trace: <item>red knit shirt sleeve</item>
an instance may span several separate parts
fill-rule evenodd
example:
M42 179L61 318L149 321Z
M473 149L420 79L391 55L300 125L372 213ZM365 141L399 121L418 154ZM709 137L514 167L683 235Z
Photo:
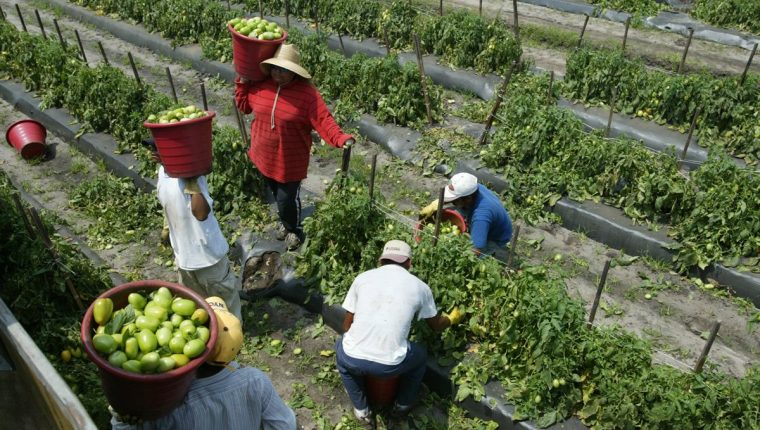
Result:
M314 130L330 145L338 148L342 148L345 142L353 136L344 133L334 119L318 90L315 87L311 86L314 96L314 101L309 108L309 119Z
M249 103L248 98L249 91L251 86L250 82L244 83L241 82L239 77L235 79L235 92L234 94L235 104L240 111L246 114L250 114L252 112L252 108Z

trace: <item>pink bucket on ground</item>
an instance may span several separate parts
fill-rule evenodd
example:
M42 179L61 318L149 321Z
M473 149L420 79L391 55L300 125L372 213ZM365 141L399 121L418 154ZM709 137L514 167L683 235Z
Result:
M273 40L261 40L248 37L236 31L232 26L228 24L228 29L232 35L233 57L233 63L237 74L252 81L262 81L268 77L261 70L259 66L262 61L269 59L273 57L277 49L287 39L287 32L283 31L283 37Z
M212 120L215 116L215 112L208 111L206 116L185 121L168 124L161 124L145 122L144 126L150 130L152 134L165 171L169 176L179 178L188 178L205 175L211 172L213 159L212 150Z
M92 339L96 326L93 315L93 305L89 305L81 325L81 339L88 357L96 364L100 372L102 387L109 404L121 415L130 415L145 420L153 420L169 413L181 403L195 377L198 367L204 363L216 344L217 336L217 321L215 317L209 317L209 338L204 353L179 368L160 374L136 374L113 366L95 350ZM133 292L150 291L166 286L173 295L192 300L198 308L204 308L211 316L215 315L213 310L201 296L188 288L178 284L157 280L146 280L126 283L104 292L97 298L112 298L115 309L121 309L128 304L128 295Z
M441 222L448 222L457 226L462 234L467 232L467 226L464 218L457 210L450 208L444 208L441 213ZM424 226L429 222L435 222L434 218L429 218L429 219L418 222L415 227L415 241L419 243L421 241L421 237L420 233Z
M37 121L30 119L25 119L16 122L9 127L6 132L6 140L25 159L29 159L41 156L45 154L47 148L45 143L46 135L46 130L44 126Z

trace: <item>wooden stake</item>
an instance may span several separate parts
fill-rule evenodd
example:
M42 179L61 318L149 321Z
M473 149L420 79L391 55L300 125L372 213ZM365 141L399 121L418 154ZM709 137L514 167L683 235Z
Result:
M555 76L555 72L551 70L550 75L550 79L548 88L547 93L547 104L550 105L553 103L553 84Z
M589 15L585 15L585 18L583 26L577 44L576 49L579 49L581 46L590 17Z
M139 86L142 86L142 83L138 73L138 71L132 55L131 52L128 52L128 58L135 78Z
M206 96L205 83L201 81L200 86L202 98L202 102L204 111L207 111L208 109L207 94Z
M681 154L681 163L686 160L687 153L696 125L698 116L700 112L700 108L698 106L694 111L692 118L691 124L689 129L686 142L685 142L683 150Z
M40 28L41 32L42 35L45 40L47 40L47 36L42 22L41 17L38 10L36 8L34 11L35 13L39 28Z
M344 148L343 150L341 168L341 173L345 176L347 177L349 172L352 147L350 145L348 148Z
M345 55L345 49L342 38L342 35L339 31L338 34L339 42L340 44L342 53Z
M518 13L517 0L513 0L513 15L514 19L513 21L514 27L513 29L515 37L519 44L520 39L519 24L518 17Z
M34 239L35 236L34 231L27 216L27 212L22 204L20 199L16 193L12 193L12 198L16 207L25 226L27 231L29 234L31 239Z
M15 4L15 7L17 11L19 17L20 23L21 21L22 28L24 32L28 32L24 19L19 6L18 4Z
M497 98L487 119L484 131L480 138L479 144L484 146L487 142L488 136L497 112L500 107L503 98L506 93L512 75L518 67L519 59L513 63L513 64L505 76L497 92Z
M110 65L110 63L107 57L106 53L102 44L99 40L98 42L99 50L100 50L102 57L105 63L105 64Z
M261 20L262 19L264 19L264 10L262 0L258 0L259 12Z
M32 207L30 210L31 217L36 227L43 244L50 254L54 262L58 265L70 294L71 294L81 312L85 309L78 292L74 286L67 273L70 269L64 266L50 239L47 231L36 209Z
M247 134L245 131L245 122L241 114L236 105L234 97L232 101L233 107L233 111L234 109L236 115L239 129L244 148L249 143L247 138Z
M289 0L284 0L285 12L286 23L286 27L290 28L289 17Z
M391 51L390 41L389 40L386 27L384 25L383 27L383 35L387 53L387 55L390 55Z
M57 19L53 19L54 26L56 30L59 40L60 44L64 47L68 46L65 40L62 35Z
M687 56L693 36L694 32L694 28L689 28L689 34L688 38L682 57L681 61L678 68L677 73L681 73L683 71L685 64Z
M607 125L604 136L609 138L614 111L616 101L617 93L617 87L614 87L612 92L612 96L610 104L610 108Z
M479 0L479 15L482 16L482 10L483 0Z
M516 251L520 229L519 225L514 227L513 235L511 240L509 253L507 259L507 267L511 267Z
M439 16L443 16L443 0L440 0L439 5Z
M369 194L370 204L374 203L374 189L376 173L377 161L378 155L379 154L375 153L372 158L371 171L369 185Z
M593 326L593 321L594 323L596 313L598 308L601 296L605 286L608 273L611 264L611 260L606 260L603 270L590 312L588 322L588 326Z
M622 46L622 51L625 52L627 41L628 34L630 25L631 19L632 18L628 17L625 22L625 28Z
M313 17L315 24L315 28L318 36L320 31L319 25L318 6L318 5L315 1L313 8Z
M166 70L167 77L170 85L170 86L174 102L177 103L178 99L171 72L169 67L167 65Z
M758 47L758 43L755 43L752 50L744 70L740 80L740 85L743 85L746 79L746 77L750 68Z
M439 194L438 205L436 213L435 227L434 231L433 246L437 245L437 243L440 231L440 226L442 214L442 211L444 203L444 199L445 187L441 187Z
M2 8L1 6L0 9L0 19L1 17L4 21L6 18L3 8L2 10Z
M705 362L708 355L721 325L720 321L714 322L709 335L706 343L699 357L694 369L694 373L701 373Z
M420 74L421 83L428 120L429 124L432 125L433 121L431 106L427 87L426 73L425 75L423 60L418 36L415 33L413 36L418 65Z
M77 39L78 45L80 49L80 53L84 62L86 63L88 62L85 51L83 45L83 44L79 35L78 30L74 29L76 30L74 30L76 39Z

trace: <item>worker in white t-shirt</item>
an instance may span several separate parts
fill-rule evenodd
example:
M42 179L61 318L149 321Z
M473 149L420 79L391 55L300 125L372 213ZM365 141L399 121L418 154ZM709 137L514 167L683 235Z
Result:
M344 335L336 344L337 366L354 407L354 414L360 421L369 422L370 412L364 390L364 375L383 377L400 376L399 389L393 412L398 415L408 413L416 399L421 382L425 372L426 354L425 347L407 340L413 318L425 320L434 331L440 331L461 321L463 316L456 307L449 315L438 313L431 290L428 285L408 271L411 266L411 247L401 240L391 240L385 244L380 260L380 267L358 275L351 286L343 303L346 313L343 325Z
M209 194L205 176L185 179L169 177L161 165L158 172L157 191L159 200L164 209L170 232L170 240L179 274L179 283L192 289L205 297L218 296L226 302L231 313L241 320L241 309L238 278L232 270L227 256L229 246L213 213L213 201Z

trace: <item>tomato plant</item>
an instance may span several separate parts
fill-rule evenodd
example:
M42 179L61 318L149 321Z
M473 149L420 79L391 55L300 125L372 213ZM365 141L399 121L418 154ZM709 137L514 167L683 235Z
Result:
M689 13L695 17L717 26L734 28L756 34L760 33L760 3L753 0L697 0Z

